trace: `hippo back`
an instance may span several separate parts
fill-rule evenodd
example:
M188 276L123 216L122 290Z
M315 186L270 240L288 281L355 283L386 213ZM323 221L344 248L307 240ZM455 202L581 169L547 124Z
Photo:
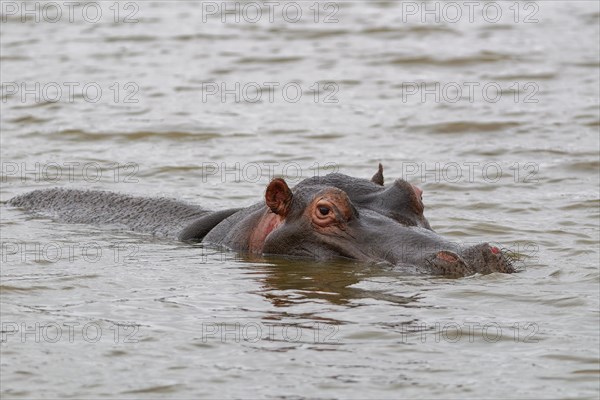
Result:
M19 207L49 216L61 222L72 223L85 223L97 225L110 225L143 233L147 233L165 237L176 238L183 229L208 212L198 206L166 198L145 198L103 191L89 191L56 188L47 190L37 190L21 195L9 200L8 205Z

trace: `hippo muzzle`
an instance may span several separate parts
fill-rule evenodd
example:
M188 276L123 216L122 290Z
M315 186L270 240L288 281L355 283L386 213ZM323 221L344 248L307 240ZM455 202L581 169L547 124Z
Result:
M424 260L434 273L450 276L465 276L477 273L488 274L493 272L512 273L516 271L510 258L497 247L489 245L488 243L484 243L464 248L460 253L444 250L431 254Z

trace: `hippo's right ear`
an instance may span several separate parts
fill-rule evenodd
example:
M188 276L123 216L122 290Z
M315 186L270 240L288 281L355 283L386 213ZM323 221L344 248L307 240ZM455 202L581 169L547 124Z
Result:
M379 163L378 170L376 174L371 178L371 181L381 186L384 186L383 167L381 163Z
M271 181L266 190L265 196L266 204L275 214L285 217L289 212L292 199L292 193L285 181L281 178L276 178Z

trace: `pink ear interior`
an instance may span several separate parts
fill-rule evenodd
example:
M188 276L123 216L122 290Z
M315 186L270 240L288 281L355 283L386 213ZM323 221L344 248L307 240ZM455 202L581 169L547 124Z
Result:
M415 185L412 185L413 188L418 197L421 197L423 192L423 190Z
M266 205L275 213L282 216L286 215L288 211L288 207L292 197L292 193L284 180L280 178L276 178L271 181L266 190L265 197Z

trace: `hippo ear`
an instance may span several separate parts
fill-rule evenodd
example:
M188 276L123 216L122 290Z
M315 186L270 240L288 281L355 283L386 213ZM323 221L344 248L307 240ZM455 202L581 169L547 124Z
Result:
M371 179L371 181L377 184L382 186L384 185L383 168L382 164L380 163L379 162L378 171Z
M288 214L292 198L292 193L285 181L280 178L276 178L271 181L266 190L265 197L266 204L274 213L284 217Z

